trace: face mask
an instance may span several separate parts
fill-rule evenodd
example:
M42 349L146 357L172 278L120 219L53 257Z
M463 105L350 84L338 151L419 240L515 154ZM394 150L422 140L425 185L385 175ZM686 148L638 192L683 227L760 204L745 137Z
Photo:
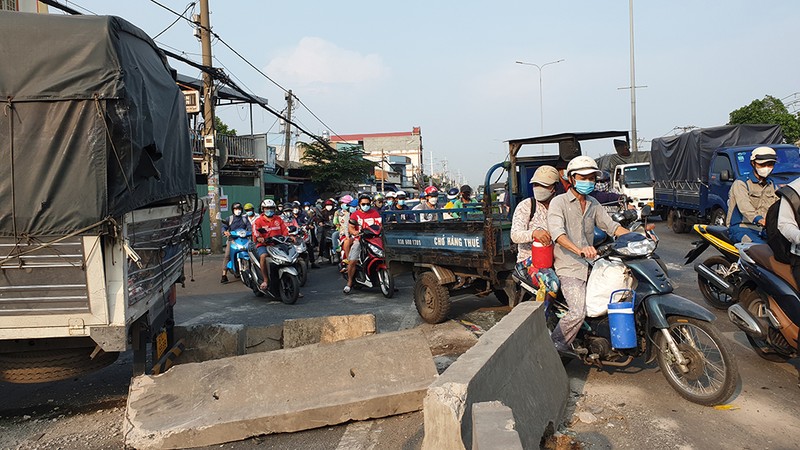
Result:
M349 207L349 212L351 213L355 213L356 211L356 207Z
M242 212L242 210L240 209L237 209L233 210L234 215L237 216L241 216Z
M561 179L565 181L569 181L568 179L568 175L567 177L566 172L563 172L561 175Z
M398 201L398 205L401 206L405 206L406 202L406 200L401 200L403 199L399 200Z
M333 208L333 206L331 205L326 205L325 208L327 211L331 211Z
M429 197L428 200L427 200L430 205L436 205L438 198L436 197Z
M269 217L273 217L275 214L275 210L266 210L265 213L266 216Z
M584 180L575 180L575 190L579 193L583 195L587 195L594 191L595 186L595 182Z
M300 210L295 208L295 209L292 210L292 211L294 214L298 214Z
M310 209L310 207L309 206L305 206L304 209L305 211L309 211Z
M254 215L254 211L248 211L246 212L247 216L253 217L252 216Z
M364 204L366 205L360 205L360 207L361 211L366 212L370 210L370 205L368 204Z
M348 206L346 204L342 204L341 206L341 210L343 211L347 211L348 210Z
M533 190L535 199L540 202L544 202L550 199L554 195L554 191L549 188L540 186L534 186Z
M392 200L387 200L386 204L389 206L392 206L394 203L394 201Z
M759 176L763 178L767 178L771 173L773 169L772 167L762 167L760 168L756 168L756 172Z

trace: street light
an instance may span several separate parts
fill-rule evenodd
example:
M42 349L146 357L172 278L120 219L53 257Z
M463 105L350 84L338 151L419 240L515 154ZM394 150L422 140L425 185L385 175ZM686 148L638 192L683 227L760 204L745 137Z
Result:
M517 64L532 66L538 69L539 78L540 110L540 131L541 135L544 135L543 128L543 106L542 77L542 71L545 66L556 64L565 61L565 59L561 59L559 60L546 63L540 65L532 63L520 61L516 61Z

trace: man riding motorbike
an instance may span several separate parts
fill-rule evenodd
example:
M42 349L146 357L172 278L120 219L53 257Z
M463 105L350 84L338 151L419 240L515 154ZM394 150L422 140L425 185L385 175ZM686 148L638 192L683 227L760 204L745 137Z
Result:
M382 219L379 211L371 206L372 199L368 193L361 193L358 198L358 210L351 214L349 220L349 234L354 237L350 248L348 257L349 261L347 267L348 281L342 292L346 294L350 293L352 287L357 265L360 259L361 245L359 233L364 226L382 225Z
M733 242L741 242L766 243L762 228L766 225L765 218L768 208L778 199L774 182L769 177L777 160L777 156L775 150L769 147L763 146L755 149L751 152L750 162L753 169L753 173L741 177L734 182L729 193L727 222L729 226L729 236Z
M285 222L276 213L276 205L274 200L270 199L264 199L261 204L261 210L262 214L255 221L252 233L253 239L256 244L256 253L259 258L263 281L260 288L263 292L268 288L268 279L267 248L267 239L276 236L288 236L289 232Z
M233 263L233 267L236 267L236 263L232 259L234 255L230 255L230 241L234 239L230 231L242 229L249 231L251 230L251 225L248 219L243 214L243 208L241 202L237 202L232 205L233 214L222 224L223 235L226 237L225 246L225 251L223 261L222 277L220 283L226 283L229 281L227 277L227 264L230 259Z

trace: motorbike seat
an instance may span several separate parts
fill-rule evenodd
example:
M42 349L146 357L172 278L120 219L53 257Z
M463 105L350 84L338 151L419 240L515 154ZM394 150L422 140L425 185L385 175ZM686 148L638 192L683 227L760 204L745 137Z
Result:
M747 255L760 265L774 273L789 284L795 291L799 291L797 283L793 275L791 266L780 262L775 259L773 252L769 245L764 244L750 246L746 251Z
M712 236L724 241L724 242L731 243L731 240L728 232L728 228L724 226L706 226L706 232Z

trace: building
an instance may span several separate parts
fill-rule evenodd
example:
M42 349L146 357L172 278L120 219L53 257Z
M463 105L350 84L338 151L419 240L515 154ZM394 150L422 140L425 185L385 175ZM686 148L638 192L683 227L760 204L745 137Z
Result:
M398 173L405 181L401 180L401 188L419 187L422 183L423 168L422 139L420 127L413 127L410 132L397 132L339 135L332 135L330 140L337 148L341 145L361 145L364 150L366 159L376 161L383 161L376 171L376 179L380 180L382 176L387 179L392 176L392 172L403 171L403 173ZM400 156L405 159L393 159Z
M0 0L0 10L4 10L34 13L48 13L48 6L36 0Z

